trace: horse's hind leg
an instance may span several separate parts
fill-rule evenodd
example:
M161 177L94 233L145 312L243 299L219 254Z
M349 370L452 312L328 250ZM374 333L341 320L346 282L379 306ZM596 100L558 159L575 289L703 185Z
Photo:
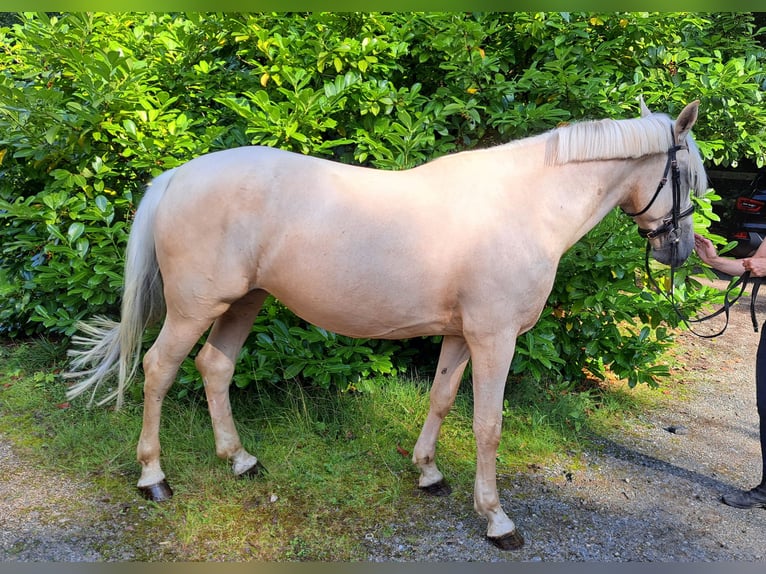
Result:
M229 397L229 386L240 350L267 295L265 291L257 290L249 293L230 307L228 311L216 320L205 344L196 359L196 365L203 379L216 443L216 452L218 456L231 462L233 471L237 476L256 474L261 468L258 460L244 449L234 423Z
M442 496L450 493L450 489L435 463L435 449L442 422L453 405L460 382L470 356L465 340L461 337L444 336L436 372L430 394L430 408L421 432L413 451L413 462L420 468L419 487L428 493Z
M213 320L183 318L169 309L163 326L155 342L144 356L143 363L145 376L143 424L137 448L137 458L143 468L138 483L138 488L147 498L158 502L172 497L172 491L165 480L165 476L160 464L160 448L159 433L162 403L175 378L179 366Z

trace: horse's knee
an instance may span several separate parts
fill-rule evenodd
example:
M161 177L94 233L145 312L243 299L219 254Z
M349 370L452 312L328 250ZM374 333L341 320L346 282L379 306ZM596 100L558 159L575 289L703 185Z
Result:
M502 423L501 419L496 421L478 421L474 422L473 429L475 438L478 445L485 448L496 449L499 447L502 430Z

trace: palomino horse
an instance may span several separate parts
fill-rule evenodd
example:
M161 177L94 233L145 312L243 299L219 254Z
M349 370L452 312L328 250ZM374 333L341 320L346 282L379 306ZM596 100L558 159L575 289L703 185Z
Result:
M438 494L448 490L435 463L435 447L442 422L452 405L467 362L472 361L476 453L475 510L488 520L487 537L502 549L519 548L524 540L501 506L496 485L496 454L500 439L504 388L517 337L536 323L544 307L561 255L617 205L633 216L646 235L658 262L680 265L693 249L690 190L705 190L706 182L700 154L689 132L697 118L699 101L686 105L675 121L663 114L651 114L642 103L642 118L580 122L494 148L456 153L408 170L393 172L346 165L265 147L244 147L202 155L154 179L137 211L127 248L121 323L100 318L82 327L69 376L81 379L69 391L70 399L90 389L92 402L102 381L116 376L118 386L99 403L115 399L119 408L125 388L137 370L144 328L165 316L160 333L144 357L144 416L136 454L142 470L138 485L149 499L162 500L172 495L160 465L159 427L162 404L179 366L201 336L213 326L195 362L203 379L219 457L230 460L236 476L258 469L258 460L244 449L234 425L228 393L236 358L268 293L273 295L303 319L326 329L352 337L397 339L443 334L443 342L430 396L430 409L412 455L420 472L419 487ZM674 186L667 177L672 164Z

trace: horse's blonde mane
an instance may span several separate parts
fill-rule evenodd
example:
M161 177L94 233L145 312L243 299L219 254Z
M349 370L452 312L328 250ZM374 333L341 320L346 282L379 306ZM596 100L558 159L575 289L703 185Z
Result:
M559 165L571 162L600 160L637 158L658 153L666 153L673 144L673 121L665 114L654 114L640 118L619 120L607 119L574 123L548 132L546 144L545 165ZM703 193L707 188L707 181L701 156L692 136L688 135L686 140L689 150L689 182L696 193Z

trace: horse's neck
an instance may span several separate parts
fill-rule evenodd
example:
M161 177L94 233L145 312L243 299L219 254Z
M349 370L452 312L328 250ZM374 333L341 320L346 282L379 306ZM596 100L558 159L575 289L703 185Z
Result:
M636 180L630 176L632 160L579 162L560 165L544 165L542 151L539 146L526 148L508 149L509 157L500 163L504 166L502 171L510 201L522 203L528 215L522 224L532 227L534 232L555 235L552 245L563 253L603 219L612 210L623 202L630 191L631 182Z
M560 255L603 219L612 209L623 203L635 184L635 160L608 160L575 162L559 165L545 165L545 137L535 137L485 150L473 151L446 157L431 163L427 169L446 186L459 186L463 192L468 188L475 199L482 195L489 201L499 201L498 213L507 211L524 233L550 237L551 255ZM502 188L499 194L483 192Z

